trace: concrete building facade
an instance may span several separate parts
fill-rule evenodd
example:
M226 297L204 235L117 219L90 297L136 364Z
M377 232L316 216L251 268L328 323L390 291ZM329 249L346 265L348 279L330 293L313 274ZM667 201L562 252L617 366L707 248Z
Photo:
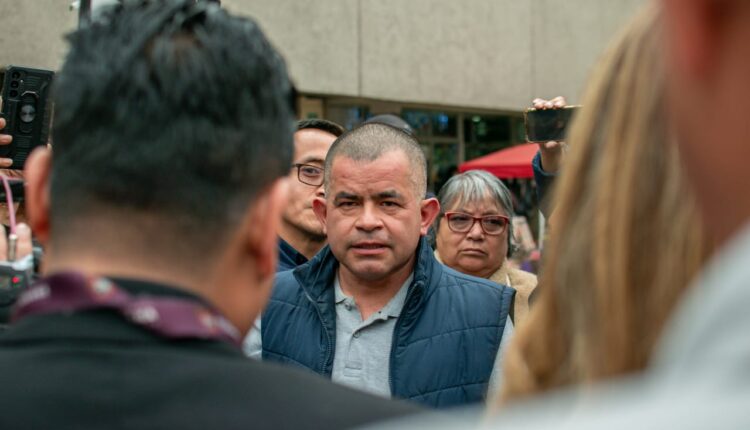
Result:
M571 103L577 103L591 66L613 36L646 0L222 0L227 10L255 17L287 60L295 84L303 95L301 99L302 117L327 117L350 127L376 113L395 113L403 116L416 130L429 157L434 177L455 164L524 140L522 113L534 97L566 96ZM70 0L0 0L0 66L15 64L56 69L66 53L63 35L76 27L77 13L69 8Z

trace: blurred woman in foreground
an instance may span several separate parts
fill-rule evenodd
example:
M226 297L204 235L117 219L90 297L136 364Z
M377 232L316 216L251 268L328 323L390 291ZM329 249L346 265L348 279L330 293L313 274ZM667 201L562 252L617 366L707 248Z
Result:
M593 75L568 141L570 151L556 189L551 241L546 253L537 300L527 322L519 329L504 359L504 385L498 400L491 407L555 388L588 383L642 369L646 366L667 318L710 252L678 155L678 147L670 139L662 107L665 77L661 64L661 35L657 23L658 9L650 7L638 15L600 62Z

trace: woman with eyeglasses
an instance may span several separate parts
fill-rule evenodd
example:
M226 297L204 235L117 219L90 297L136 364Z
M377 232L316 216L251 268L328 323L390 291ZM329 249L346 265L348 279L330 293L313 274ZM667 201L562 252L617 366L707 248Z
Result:
M438 195L442 214L437 218L435 226L436 244L435 255L442 263L460 272L487 279L512 287L517 291L513 313L513 323L517 325L524 318L528 311L528 300L538 281L535 275L510 267L506 260L513 253L513 230L511 220L513 209L511 193L499 179L488 172L476 170L454 176L443 186Z

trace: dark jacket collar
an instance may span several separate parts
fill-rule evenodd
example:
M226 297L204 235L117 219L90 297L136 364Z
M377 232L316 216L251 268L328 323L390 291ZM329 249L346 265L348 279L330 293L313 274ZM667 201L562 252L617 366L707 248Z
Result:
M296 268L293 273L298 282L309 296L317 302L326 301L333 289L334 278L339 264L327 244L315 257L308 262ZM411 287L421 290L429 288L433 279L439 279L441 268L440 263L436 261L433 251L425 237L421 237L416 252L416 258L414 270L414 279Z
M107 277L119 287L133 295L143 295L180 298L192 300L204 303L208 303L203 298L183 288L156 282L131 278L117 277Z
M280 237L278 239L278 259L277 272L291 270L303 264L308 262L308 259Z
M68 314L57 313L41 315L37 318L24 318L13 324L8 331L2 332L0 343L20 341L26 342L39 340L82 339L88 344L95 342L141 342L162 343L164 338L156 336L136 325L114 312L102 311L77 312L73 318ZM189 300L211 307L210 303L201 297L179 286L132 278L109 276L104 276L118 287L135 296L142 295ZM234 355L241 354L238 349L223 342L200 342L200 348L208 348L229 351ZM190 343L191 347L198 347L196 343Z

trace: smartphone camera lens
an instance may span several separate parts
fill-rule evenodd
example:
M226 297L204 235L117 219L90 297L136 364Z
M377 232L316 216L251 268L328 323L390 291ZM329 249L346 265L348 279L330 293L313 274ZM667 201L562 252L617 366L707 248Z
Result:
M13 72L11 76L13 79L17 79L20 78L20 73L16 71L14 72Z
M29 123L33 122L36 116L36 108L30 104L26 104L21 107L20 114L20 118L23 123Z
M17 81L12 81L10 85L11 88L18 88L19 86L19 82Z
M12 97L17 97L18 95L18 91L14 90L11 90L9 94L11 98Z

